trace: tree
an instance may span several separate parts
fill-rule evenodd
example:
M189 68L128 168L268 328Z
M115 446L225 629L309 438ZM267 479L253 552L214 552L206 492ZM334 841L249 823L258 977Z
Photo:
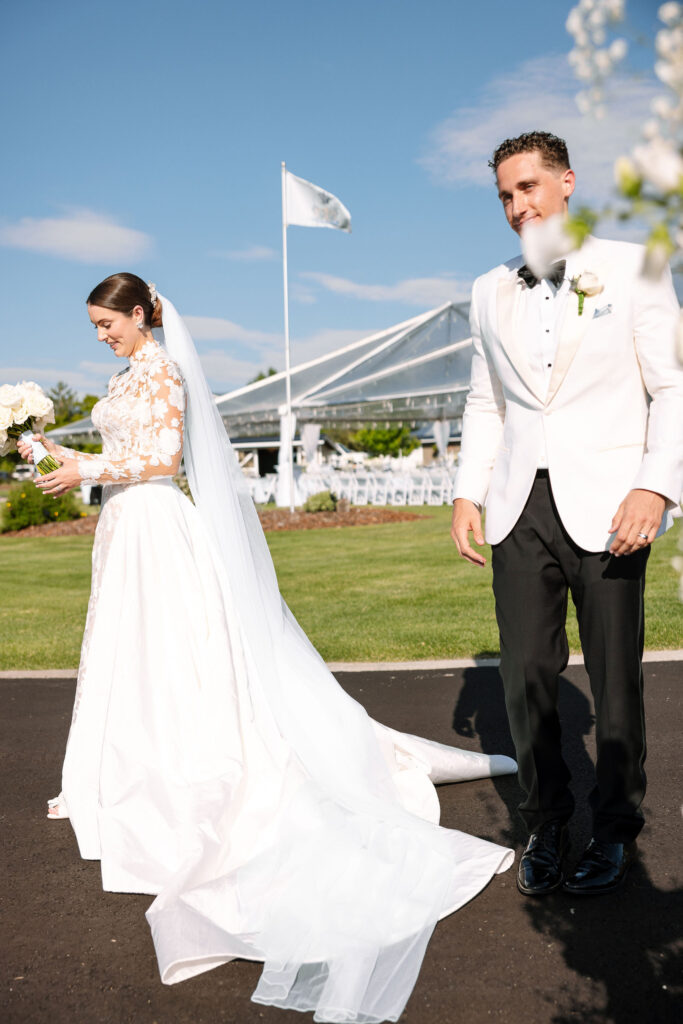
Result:
M396 424L395 426L384 428L363 427L350 437L350 446L356 450L365 451L374 456L381 455L397 456L407 454L419 446L420 442L411 435L409 426L402 424Z
M99 400L100 396L87 394L80 400L77 395L64 381L58 381L47 393L48 397L53 401L55 414L55 427L62 426L89 415L93 407Z
M94 405L100 400L100 396L90 394L86 394L80 403L79 417L82 418L90 414Z
M246 383L250 384L258 382L278 373L276 369L270 366L265 372L261 371L253 378Z
M63 381L59 381L46 393L54 404L55 420L55 426L61 426L74 420L80 417L80 404L77 394Z

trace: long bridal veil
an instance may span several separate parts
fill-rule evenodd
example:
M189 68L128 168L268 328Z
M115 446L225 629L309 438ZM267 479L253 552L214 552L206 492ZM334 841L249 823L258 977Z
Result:
M219 791L197 824L197 852L152 904L148 912L163 982L175 983L239 956L265 962L254 1001L315 1012L317 1021L374 1022L398 1019L414 985L428 941L437 920L463 904L512 861L511 851L439 826L406 808L433 807L433 789L425 772L423 788L411 797L400 791L386 757L392 731L383 730L340 687L290 613L280 595L270 553L250 494L206 381L190 333L171 302L163 296L163 342L184 376L188 395L185 434L185 464L192 495L212 547L222 595L234 624L231 639L233 669L242 681L240 713L247 725L258 728L260 709L267 708L278 737L277 761L282 775L277 811L250 850L240 849L239 814L249 815L247 773L259 772L247 750L227 788ZM513 761L463 753L463 778L514 771ZM404 736L408 757L420 758L420 740Z

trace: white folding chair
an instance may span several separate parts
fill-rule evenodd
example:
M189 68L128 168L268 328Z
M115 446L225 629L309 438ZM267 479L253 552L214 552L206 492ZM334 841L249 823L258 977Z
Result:
M353 503L357 505L365 505L369 504L369 499L370 483L368 475L364 473L356 473L354 481L355 482Z

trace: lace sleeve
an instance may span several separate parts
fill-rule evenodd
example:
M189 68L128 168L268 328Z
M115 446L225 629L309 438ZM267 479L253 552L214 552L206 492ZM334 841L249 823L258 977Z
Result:
M81 459L85 460L90 459L98 459L102 457L97 454L81 452L77 450L61 445L56 445L55 457L59 460L70 459Z
M82 481L87 484L139 482L158 476L171 477L177 473L182 459L185 396L182 378L174 364L165 361L154 366L145 381L145 393L138 396L148 402L152 424L138 444L134 453L119 459L75 453Z

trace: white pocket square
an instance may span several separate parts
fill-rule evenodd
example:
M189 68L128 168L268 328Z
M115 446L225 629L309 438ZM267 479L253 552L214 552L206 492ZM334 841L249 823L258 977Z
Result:
M593 315L593 319L606 315L610 314L612 311L612 304L610 303L602 307L595 309Z

